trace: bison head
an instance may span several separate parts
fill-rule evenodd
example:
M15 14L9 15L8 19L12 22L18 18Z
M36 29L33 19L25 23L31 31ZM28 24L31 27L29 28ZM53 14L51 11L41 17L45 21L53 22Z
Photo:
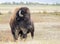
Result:
M27 7L23 7L21 8L20 8L16 14L18 19L16 20L22 19L26 21L30 19L30 12L28 8Z

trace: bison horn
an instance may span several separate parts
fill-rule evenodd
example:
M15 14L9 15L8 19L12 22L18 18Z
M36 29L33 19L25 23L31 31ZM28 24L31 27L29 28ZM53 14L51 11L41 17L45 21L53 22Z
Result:
M21 9L19 12L19 16L22 17L24 16L21 14Z

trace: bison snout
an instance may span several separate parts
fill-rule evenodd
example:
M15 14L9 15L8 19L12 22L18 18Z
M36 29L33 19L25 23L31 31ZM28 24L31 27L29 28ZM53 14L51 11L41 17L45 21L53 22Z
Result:
M27 36L27 34L23 34L23 38L26 38Z

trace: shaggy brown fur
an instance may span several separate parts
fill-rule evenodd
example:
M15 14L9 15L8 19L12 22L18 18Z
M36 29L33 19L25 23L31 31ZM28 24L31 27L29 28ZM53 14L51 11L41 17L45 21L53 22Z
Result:
M32 33L31 34L32 39L34 35L34 25L32 21L31 21L29 8L25 7L21 7L21 8L14 9L16 10L12 13L15 13L11 16L10 21L10 25L13 36L15 40L17 40L19 35L21 36L19 37L26 38L28 33ZM19 16L21 14L22 16L23 14L23 17ZM19 13L20 11L20 14Z

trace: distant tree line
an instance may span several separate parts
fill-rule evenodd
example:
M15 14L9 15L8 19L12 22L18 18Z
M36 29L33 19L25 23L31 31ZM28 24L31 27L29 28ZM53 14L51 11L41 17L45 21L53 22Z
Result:
M51 4L45 3L47 4L35 2L25 2L27 3L21 2L11 2L13 3L9 2L3 2L5 3L0 3L2 5L60 5L60 3Z

